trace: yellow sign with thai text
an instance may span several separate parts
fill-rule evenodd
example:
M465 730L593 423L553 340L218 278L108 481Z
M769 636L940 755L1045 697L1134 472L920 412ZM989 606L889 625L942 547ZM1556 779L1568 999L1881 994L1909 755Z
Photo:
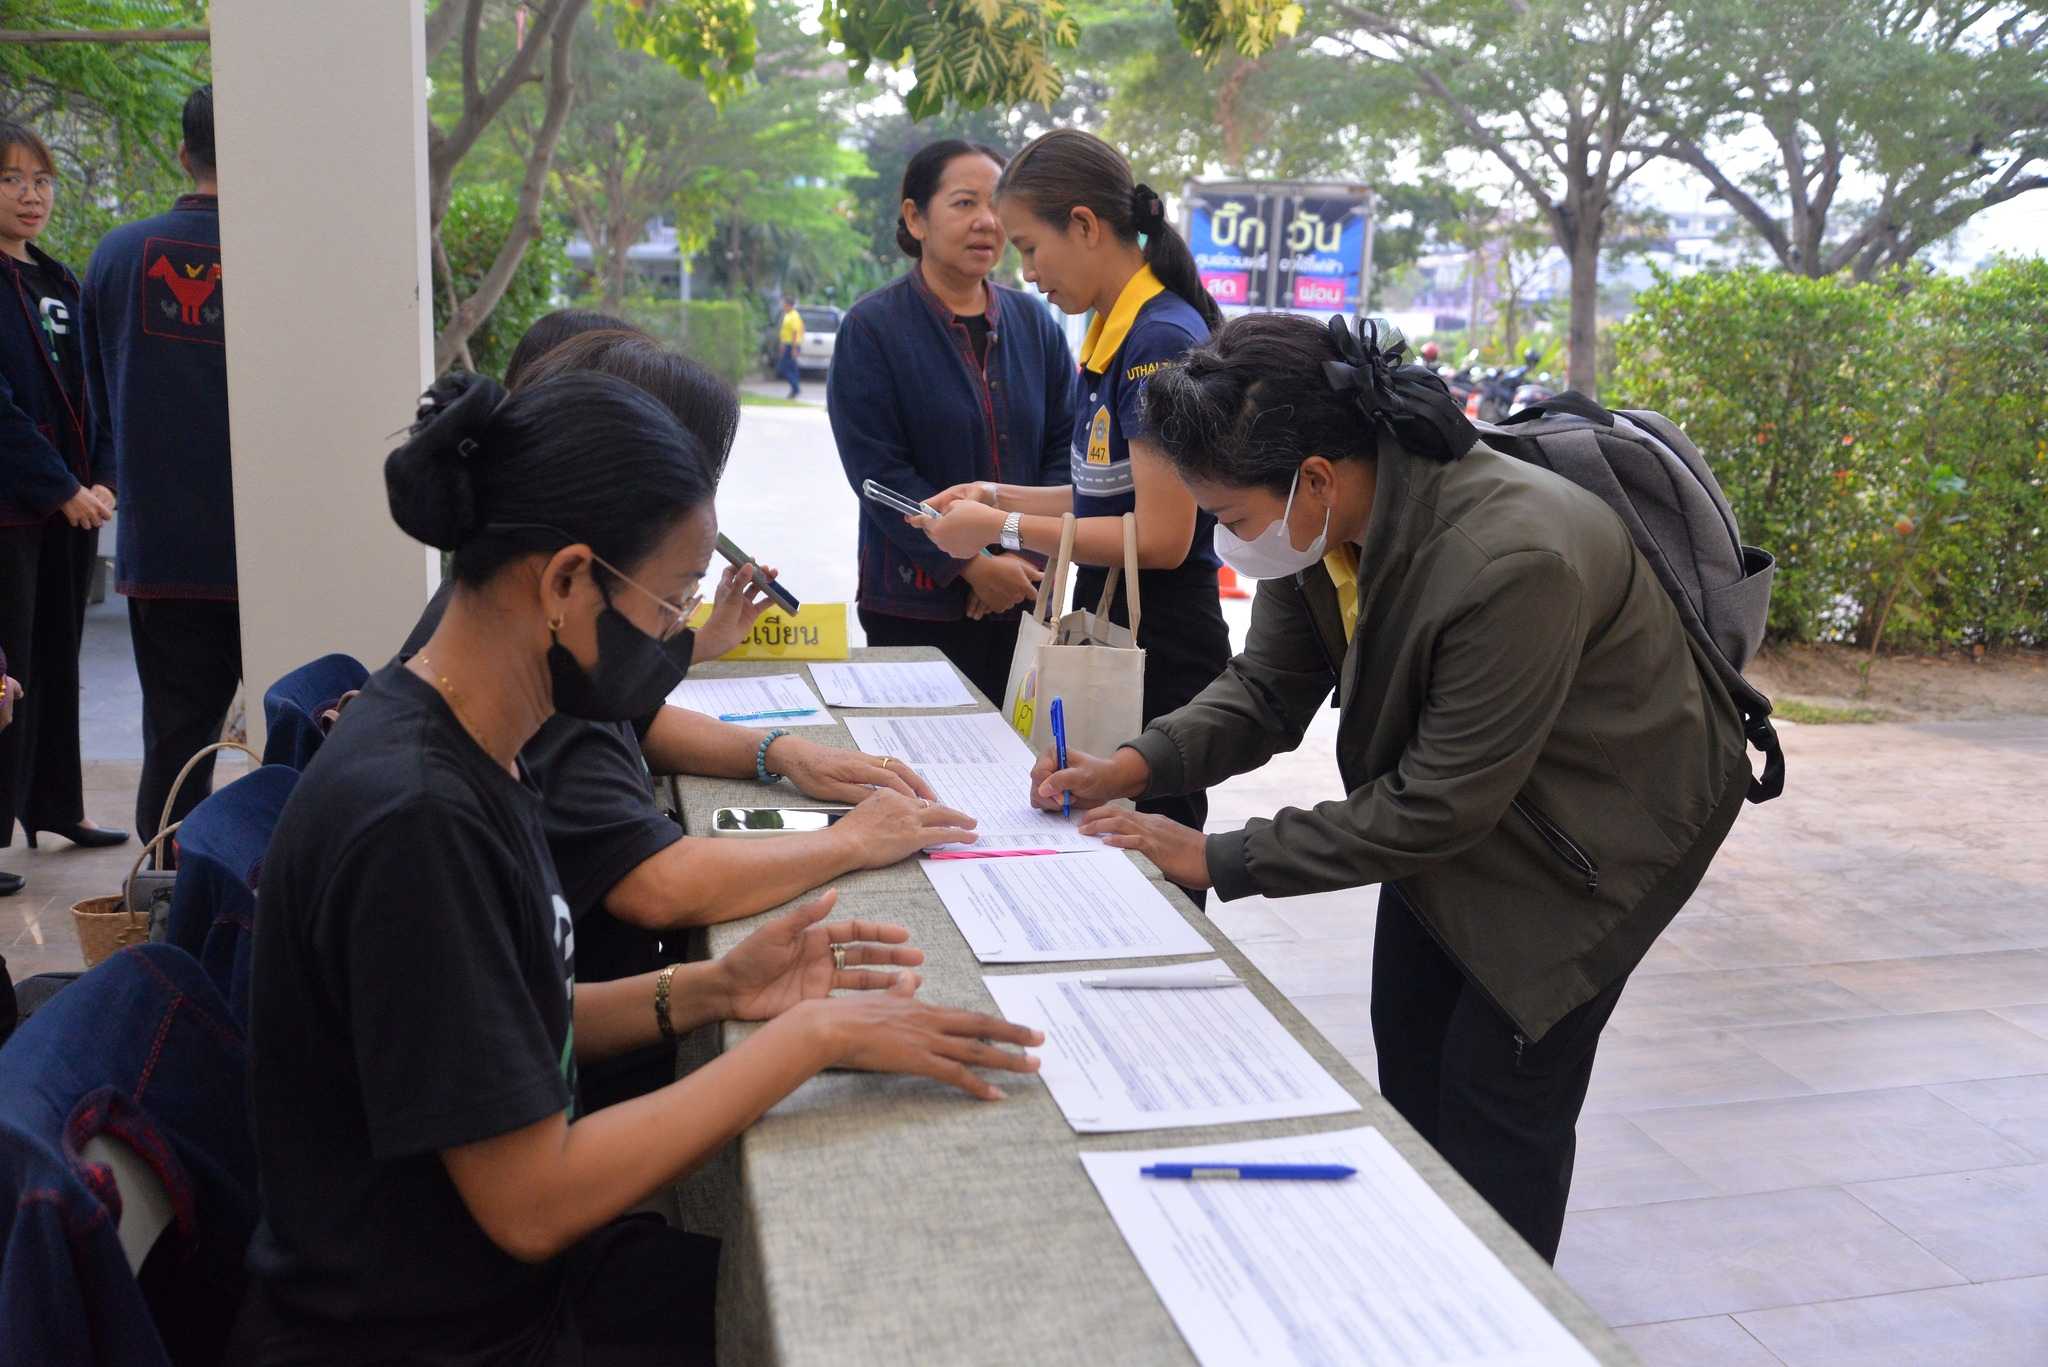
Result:
M848 604L842 603L805 603L794 616L772 607L757 620L748 639L719 658L727 660L846 660L850 657ZM704 604L691 619L691 626L700 628L710 615L712 605Z

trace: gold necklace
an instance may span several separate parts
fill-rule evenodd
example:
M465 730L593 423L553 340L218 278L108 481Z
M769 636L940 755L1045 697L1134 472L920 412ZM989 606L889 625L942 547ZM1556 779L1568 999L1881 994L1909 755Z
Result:
M479 729L471 722L462 705L458 690L422 651L416 657L424 668L432 671L440 689L446 696L450 709L477 745L495 760L495 756Z

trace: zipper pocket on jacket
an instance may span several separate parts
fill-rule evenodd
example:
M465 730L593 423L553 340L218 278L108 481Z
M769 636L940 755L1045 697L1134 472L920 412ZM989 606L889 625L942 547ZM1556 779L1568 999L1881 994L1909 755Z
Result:
M1554 852L1583 877L1588 894L1597 893L1599 886L1599 869L1589 856L1570 836L1531 805L1519 797L1512 800L1512 807L1524 817Z

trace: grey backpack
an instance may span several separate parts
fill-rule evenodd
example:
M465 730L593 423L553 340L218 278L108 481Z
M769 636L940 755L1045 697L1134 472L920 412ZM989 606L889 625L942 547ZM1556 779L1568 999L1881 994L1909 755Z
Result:
M1742 669L1756 653L1764 634L1776 560L1768 552L1742 543L1732 508L1697 448L1669 418L1646 410L1609 411L1579 393L1568 391L1522 411L1499 425L1476 423L1483 439L1496 450L1553 471L1595 494L1615 510L1673 602L1687 631L1700 643L1741 712L1747 739L1766 758L1763 772L1749 781L1748 800L1758 804L1781 795L1785 761L1771 722L1772 702L1743 677Z

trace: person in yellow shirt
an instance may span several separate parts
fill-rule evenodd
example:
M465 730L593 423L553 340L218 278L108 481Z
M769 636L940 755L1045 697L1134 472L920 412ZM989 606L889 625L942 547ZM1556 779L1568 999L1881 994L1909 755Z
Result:
M780 347L777 374L789 384L789 399L800 398L800 370L797 358L797 350L804 337L804 325L794 296L784 295L783 300L784 313L780 325L779 339Z

